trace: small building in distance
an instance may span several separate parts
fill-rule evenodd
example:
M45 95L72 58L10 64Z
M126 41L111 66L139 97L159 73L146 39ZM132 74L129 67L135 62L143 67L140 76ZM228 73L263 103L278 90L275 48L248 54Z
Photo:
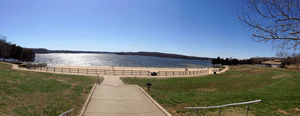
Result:
M275 60L273 61L269 60L271 61L266 61L261 64L263 64L267 67L281 68L284 68L285 66L286 65L282 64L282 60Z

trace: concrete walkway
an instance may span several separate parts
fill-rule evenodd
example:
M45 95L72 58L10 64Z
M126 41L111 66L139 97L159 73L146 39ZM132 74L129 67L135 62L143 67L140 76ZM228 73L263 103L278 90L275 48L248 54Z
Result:
M98 86L96 87L89 103L85 112L84 111L84 116L139 116L166 116L166 114L157 107L138 87L134 85L124 85L124 83L116 76L109 76L111 77L106 77L102 83Z

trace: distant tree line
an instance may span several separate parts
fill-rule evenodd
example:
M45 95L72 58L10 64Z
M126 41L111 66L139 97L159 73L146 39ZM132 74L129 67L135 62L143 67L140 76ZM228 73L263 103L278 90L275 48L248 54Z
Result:
M185 59L200 60L210 60L213 58L201 57L189 56L174 54L167 53L153 52L119 52L115 54L120 55L133 55L148 56L160 57L169 58L174 58Z
M222 59L224 58L217 57L217 58L212 60L212 64L216 64L229 65L245 64L252 64L253 63L252 59L248 59L240 60L233 58L229 57L231 58Z
M225 59L218 57L217 58L212 60L212 64L231 65L244 64L261 64L266 61L271 61L269 60L273 61L277 59L278 60L282 60L282 63L286 65L295 64L297 65L300 64L300 53L297 54L295 53L290 56L282 58L281 56L281 58L271 57L272 58L268 57L256 57L248 59L239 60L234 58L227 58Z
M22 47L7 41L7 37L3 35L0 35L0 58L2 58L4 62L6 58L7 59L11 59L15 61L15 60L28 62L33 62L35 59L35 52L30 49L23 49Z

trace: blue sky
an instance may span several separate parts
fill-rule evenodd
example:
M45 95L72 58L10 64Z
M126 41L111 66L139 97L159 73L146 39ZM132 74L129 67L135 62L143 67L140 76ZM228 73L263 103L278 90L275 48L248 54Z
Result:
M89 51L130 52L145 51L171 53L194 56L207 57L230 57L242 59L258 56L259 57L274 57L276 50L272 50L271 43L257 43L251 39L251 32L244 28L236 17L236 13L242 9L243 5L243 0L25 0L0 0L0 34L7 36L8 41L24 47L35 48L46 48L52 50L78 50Z

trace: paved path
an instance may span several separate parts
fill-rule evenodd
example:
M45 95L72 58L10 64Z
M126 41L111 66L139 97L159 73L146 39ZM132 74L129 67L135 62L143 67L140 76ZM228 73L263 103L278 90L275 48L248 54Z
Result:
M166 116L166 114L159 109L139 88L134 85L124 85L124 83L116 76L112 76L110 77L106 77L102 83L98 86L95 89L90 101L84 114L84 116L118 116L116 115L125 116Z

